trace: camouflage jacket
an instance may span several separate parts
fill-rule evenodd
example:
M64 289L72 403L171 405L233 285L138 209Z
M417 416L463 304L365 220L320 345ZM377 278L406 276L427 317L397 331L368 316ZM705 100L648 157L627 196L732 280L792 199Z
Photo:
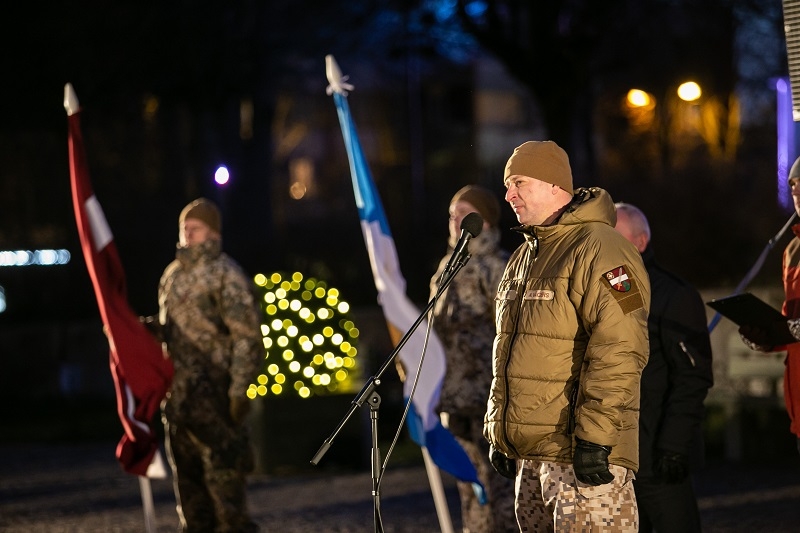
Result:
M199 396L212 396L221 415L226 415L229 396L244 394L257 373L263 358L263 343L260 331L260 319L251 282L237 263L222 251L220 240L210 240L189 248L178 248L175 260L169 264L162 275L159 286L159 320L169 355L174 363L175 373L169 397L172 413L190 412L192 404L199 405Z
M509 255L506 251L499 248L500 233L497 228L489 228L469 242L471 258L453 280L434 308L434 329L445 347L446 369L441 391L439 410L454 415L482 418L485 413L492 376L492 344L495 334L494 316L496 291ZM450 253L442 259L430 283L431 297L435 296L439 280L452 252L452 246Z

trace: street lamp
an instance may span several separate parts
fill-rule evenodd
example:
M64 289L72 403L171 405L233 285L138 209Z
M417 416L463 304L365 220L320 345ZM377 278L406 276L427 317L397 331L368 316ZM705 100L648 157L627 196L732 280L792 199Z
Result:
M642 90L638 89L632 89L628 91L626 99L628 104L632 107L640 108L643 107L650 107L652 104L652 99L650 95L646 92Z
M696 82L692 81L688 81L679 85L677 92L679 98L684 101L689 102L693 102L699 99L702 94L702 91L700 87Z
M644 132L651 129L655 119L655 110L656 104L655 97L644 90L633 88L628 91L624 103L625 113L633 130L639 132Z

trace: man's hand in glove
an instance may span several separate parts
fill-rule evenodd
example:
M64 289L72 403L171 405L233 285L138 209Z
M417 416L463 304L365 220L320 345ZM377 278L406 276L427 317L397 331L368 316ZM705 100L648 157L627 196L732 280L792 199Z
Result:
M573 459L573 464L576 476L578 480L584 483L595 486L605 484L613 481L614 477L609 470L608 457L611 451L611 447L596 444L576 438L576 446Z
M663 480L668 483L677 483L683 481L688 474L689 470L688 463L688 459L685 455L680 453L662 450L656 450L654 468L656 474Z
M230 397L230 412L231 418L236 425L238 426L242 424L250 410L251 402L245 395L240 395Z
M512 479L516 479L516 460L509 458L497 450L490 444L489 458L491 464L496 471L505 478Z

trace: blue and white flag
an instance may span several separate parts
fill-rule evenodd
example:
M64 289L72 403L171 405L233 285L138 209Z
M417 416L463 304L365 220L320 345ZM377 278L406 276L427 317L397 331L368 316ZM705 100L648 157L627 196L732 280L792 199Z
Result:
M402 334L410 329L421 313L405 294L406 283L400 269L396 250L378 192L365 159L350 112L346 96L353 87L346 83L332 57L328 55L328 94L333 94L348 156L355 199L358 208L362 231L368 252L379 301L389 326ZM463 481L472 482L480 500L485 502L485 493L478 479L475 467L454 437L441 423L435 411L445 371L444 347L434 332L431 331L422 368L409 412L408 427L412 439L427 450L436 466ZM401 350L399 356L405 370L404 395L407 401L414 383L424 344L427 321L423 321Z

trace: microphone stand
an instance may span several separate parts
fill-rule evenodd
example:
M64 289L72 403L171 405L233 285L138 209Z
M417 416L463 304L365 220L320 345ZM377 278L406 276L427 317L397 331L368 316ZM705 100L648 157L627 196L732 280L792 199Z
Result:
M317 465L330 447L334 440L357 409L367 402L370 409L372 450L371 455L372 491L374 514L374 533L384 533L380 508L380 482L383 474L382 470L380 452L378 446L378 433L377 422L381 398L377 391L377 387L381 384L381 377L422 322L426 317L455 276L465 265L472 255L466 254L462 260L458 261L448 276L442 279L434 296L428 303L426 307L402 338L380 367L375 375L370 377L362 389L351 402L351 406L341 421L331 434L324 442L311 460L311 464ZM401 421L401 427L412 401L416 385L416 380L408 400L406 410ZM416 378L418 379L424 360L425 350L424 347L418 367Z
M798 215L796 210L776 235L771 238L750 270L740 282L734 290L731 296L740 294L744 289L756 275L763 265L769 252L792 224ZM709 334L711 333L721 319L721 315L718 311L713 317L708 327Z

